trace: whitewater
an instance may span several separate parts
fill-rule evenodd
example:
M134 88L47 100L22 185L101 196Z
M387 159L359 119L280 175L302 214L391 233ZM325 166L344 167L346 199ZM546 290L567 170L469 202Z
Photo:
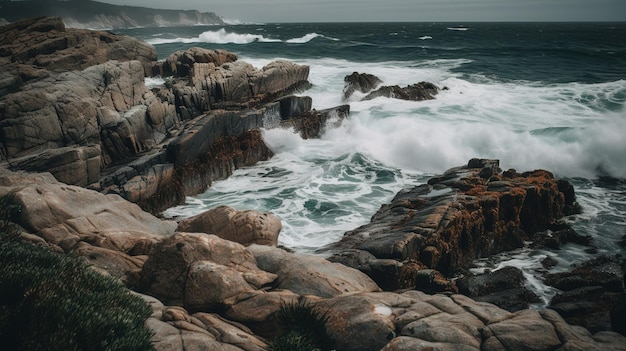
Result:
M369 222L369 218L401 189L418 185L450 168L464 164L473 157L500 159L502 168L522 171L545 169L573 183L584 213L566 219L580 234L593 236L593 249L570 244L558 251L524 249L477 262L477 268L497 269L510 264L523 270L534 290L543 294L547 302L552 292L536 277L543 259L549 256L559 263L552 270L559 271L600 254L623 255L626 251L616 243L626 234L626 61L626 46L620 38L626 33L625 24L487 24L261 24L187 29L163 28L130 33L154 44L161 59L176 50L197 46L226 49L239 54L239 59L260 67L278 58L311 66L309 79L314 87L301 94L311 96L316 110L350 103L351 115L336 128L328 128L320 139L303 140L291 130L271 129L263 131L265 142L277 155L251 168L239 169L228 179L214 183L206 193L188 198L185 204L163 212L164 217L188 217L220 205L274 212L284 224L279 243L300 252L314 253L320 247L338 240L347 231ZM342 102L343 78L355 71L379 76L385 84L405 86L426 80L442 88L435 100L415 102L384 98L361 102L358 95Z

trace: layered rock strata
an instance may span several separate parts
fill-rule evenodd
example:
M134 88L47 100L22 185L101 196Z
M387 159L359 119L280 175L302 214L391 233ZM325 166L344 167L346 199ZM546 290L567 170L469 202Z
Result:
M195 48L175 53L162 62L157 62L154 47L135 39L102 32L67 29L60 18L41 18L13 23L0 29L0 62L6 64L0 75L0 149L0 161L6 160L11 170L48 171L64 183L89 187L110 194L117 194L155 213L182 202L186 196L203 192L214 180L228 177L234 169L268 159L273 153L264 145L259 129L279 126L298 127L307 135L318 135L331 115L342 119L350 112L346 106L326 111L311 110L311 98L288 95L311 86L308 80L309 68L284 61L273 62L260 69L238 60L236 55L225 51ZM146 88L144 76L154 74L171 76L163 86Z

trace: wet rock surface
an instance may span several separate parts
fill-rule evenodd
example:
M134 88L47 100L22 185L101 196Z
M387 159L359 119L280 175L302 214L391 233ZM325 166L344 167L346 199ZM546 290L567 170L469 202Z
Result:
M526 280L521 270L517 268L509 266L483 275L467 275L457 280L456 283L460 293L473 298L477 301L487 302L492 303L508 311L513 312L529 308L531 304L541 302L541 298L526 287Z
M339 256L355 250L366 251L378 259L391 259L400 263L398 274L385 276L380 285L402 288L412 288L413 280L407 278L404 267L414 270L415 265L437 270L447 277L452 277L468 268L475 259L521 247L526 240L531 240L536 233L559 225L560 218L578 210L570 183L555 179L551 173L541 170L519 174L513 170L501 172L498 161L473 159L465 166L452 169L422 185L400 191L390 203L383 206L372 218L370 223L346 233L340 241L319 251Z
M612 330L615 324L611 319L612 310L619 309L619 301L624 297L624 274L622 261L613 257L602 256L583 263L569 271L560 273L548 274L545 278L546 283L560 290L553 298L548 307L558 312L570 323L583 326L593 332ZM614 319L619 318L617 313L613 312ZM618 327L623 333L623 328Z
M380 86L384 81L376 76L370 74L354 72L344 78L343 100L346 101L356 93L360 93L364 95L360 99L363 101L370 100L382 97L413 101L433 100L440 90L435 84L428 82L421 82L404 87L396 85L392 86Z

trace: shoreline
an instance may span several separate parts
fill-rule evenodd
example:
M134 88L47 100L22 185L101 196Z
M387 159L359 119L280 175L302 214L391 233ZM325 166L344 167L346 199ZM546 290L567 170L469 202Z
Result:
M303 138L314 138L322 132L332 115L348 116L348 104L320 112L311 108L311 98L289 95L308 86L308 67L277 61L258 71L228 52L200 49L187 50L155 64L154 48L137 41L112 35L99 49L124 47L125 52L144 53L143 59L123 62L119 56L95 57L83 67L74 67L68 58L83 55L81 47L57 49L53 32L81 40L93 32L68 30L58 18L30 22L29 31L10 34L21 42L4 43L21 62L13 67L25 80L7 70L0 90L8 92L1 104L4 162L31 173L2 172L2 195L18 194L24 211L20 223L24 237L59 252L79 254L101 269L173 306L181 306L191 312L226 312L224 316L264 333L261 323L271 319L280 303L304 297L337 311L348 300L369 316L363 318L385 326L371 333L377 337L368 347L399 347L422 340L465 344L474 347L515 336L513 331L494 327L506 320L523 329L525 320L562 331L572 327L549 312L506 312L490 304L479 304L457 293L449 279L476 256L519 247L527 237L546 229L563 231L561 243L579 239L557 222L562 216L576 212L572 185L544 171L518 173L514 170L501 171L497 160L471 159L468 165L452 169L413 190L401 192L372 219L381 221L353 230L345 239L340 266L311 256L312 264L287 273L284 262L303 258L271 246L247 248L208 234L179 232L175 223L158 219L136 205L158 212L158 207L181 201L187 193L200 193L213 181L230 175L234 169L272 156L257 128L271 124L297 128ZM194 284L218 284L215 280L236 279L238 289L207 297L201 290L172 292L179 282L157 284L151 276L181 276L167 267L171 257L157 254L187 246L207 249L206 256L195 257L180 268ZM434 306L445 321L457 320L461 329L470 328L471 338L436 340L407 327L412 323L435 323L426 316L405 316L407 307L424 303ZM624 338L611 332L594 338L576 329L577 342L597 346L609 340L608 345ZM146 89L144 75L174 74L175 80L162 88ZM348 349L363 349L359 339L334 329L336 341ZM20 124L44 131L42 140L12 134ZM531 349L575 342L549 334ZM29 36L49 35L45 45L19 52L26 47ZM265 217L261 214L244 219L253 228L268 229ZM54 122L40 122L52 105L63 128L56 130ZM240 256L217 259L209 253L215 250L236 250ZM331 318L336 325L360 325L357 319L344 319L339 312ZM40 211L67 214L66 218L38 217ZM375 298L384 301L385 309L367 307ZM299 278L308 270L316 278L307 282ZM479 335L477 320L492 334ZM161 326L173 321L162 318L152 322ZM254 310L266 306L261 321ZM92 123L99 127L98 131L80 127ZM362 240L376 233L381 240ZM349 272L345 278L336 276L341 269ZM106 174L108 164L118 167ZM460 195L465 199L462 205L455 201ZM411 289L404 293L391 293L400 289ZM396 231L401 237L385 236ZM434 295L415 291L418 287ZM493 310L505 317L494 317ZM394 230L380 230L387 225Z

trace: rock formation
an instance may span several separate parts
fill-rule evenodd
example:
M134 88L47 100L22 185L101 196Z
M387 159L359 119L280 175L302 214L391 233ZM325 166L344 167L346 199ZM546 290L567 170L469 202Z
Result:
M346 101L356 92L359 92L363 94L366 94L372 91L379 85L383 82L381 79L376 76L370 74L354 72L350 75L344 78L343 100Z
M344 78L343 100L347 101L356 91L366 95L360 100L371 100L380 97L384 97L405 100L416 101L431 100L435 98L439 91L438 87L432 83L426 82L421 82L404 87L396 86L382 86L375 90L383 81L379 78L370 74L355 72Z
M259 69L238 60L236 55L225 51L194 48L173 54L164 61L157 63L154 47L135 39L107 33L65 28L60 18L40 18L13 23L0 29L0 61L5 68L0 74L0 161L5 160L13 170L48 171L64 183L89 187L110 194L117 194L155 213L182 202L185 196L203 192L213 180L228 177L235 168L252 164L270 157L272 153L263 143L258 128L300 125L307 134L319 133L330 116L345 117L349 110L345 107L320 112L312 110L310 98L289 96L292 92L308 88L308 67L279 60ZM144 77L151 74L172 75L165 86L149 89L145 86Z
M380 97L384 97L405 100L415 101L432 100L439 90L439 88L433 84L428 82L421 82L404 87L401 87L397 85L393 86L384 86L376 90L371 92L364 97L363 100L371 100Z
M560 218L573 213L577 210L573 188L568 182L555 179L550 172L536 171L520 174L512 170L501 172L498 161L473 159L464 167L454 168L422 185L399 192L390 204L383 205L373 217L370 223L345 234L342 239L323 250L336 255L331 259L354 266L375 269L371 274L380 285L392 289L415 287L417 276L415 272L424 269L436 269L448 278L463 271L474 259L521 247L526 240L532 239L534 234L557 226ZM363 259L362 251L369 252L373 257Z
M61 252L70 252L92 262L94 269L120 278L143 295L139 295L154 308L147 324L155 333L153 341L156 350L218 349L223 350L266 350L268 339L285 332L275 319L281 305L306 300L317 310L328 315L327 329L337 350L412 350L430 348L458 350L626 350L626 336L607 331L593 333L583 327L570 325L554 310L535 311L526 309L511 313L489 303L477 302L460 294L429 294L411 289L400 292L381 292L375 283L357 270L313 256L291 253L275 247L255 245L248 247L207 234L175 232L175 223L158 219L118 196L101 194L91 190L59 183L51 175L18 173L3 169L0 173L0 196L12 195L14 203L20 205L22 210L17 222L22 228L22 238Z
M580 264L569 271L558 273L549 274L544 278L547 284L560 290L552 299L549 306L560 314L570 323L583 326L593 332L612 329L611 310L625 293L623 280L624 272L621 265L622 261L613 257L602 256Z
M22 21L0 28L0 117L0 197L6 196L22 210L14 220L20 228L21 238L61 253L80 256L95 269L120 279L152 305L154 313L147 323L156 332L153 340L156 350L218 349L223 350L266 350L268 339L286 332L276 318L281 305L304 300L327 315L331 338L339 350L411 350L429 348L477 350L625 350L626 338L611 331L596 332L568 324L554 310L510 312L456 293L458 288L446 278L466 267L474 258L517 247L540 230L562 228L558 218L577 210L572 186L543 170L519 174L513 170L501 172L494 160L471 160L467 166L455 168L425 184L399 193L391 204L384 205L369 224L348 233L342 241L326 249L347 266L315 256L295 254L273 246L243 245L212 234L224 234L248 244L258 241L274 244L278 223L263 214L214 210L222 216L180 224L155 217L141 208L154 211L181 202L185 195L201 192L214 180L228 176L236 168L272 156L262 139L259 127L294 126L305 137L317 136L326 124L347 116L348 105L324 111L312 110L310 98L288 95L307 86L308 68L278 60L259 70L239 61L230 53L196 48L174 55L161 64L152 62L154 49L143 43L105 33L65 29L59 18ZM146 88L143 79L154 72L173 74L162 87ZM563 281L579 279L564 275Z
M185 232L197 232L201 233L214 234L221 238L236 242L246 246L254 244L276 246L278 243L278 238L282 225L279 218L271 213L263 213L253 210L238 211L232 207L226 206L219 206L192 217L186 218L179 222L178 231Z

